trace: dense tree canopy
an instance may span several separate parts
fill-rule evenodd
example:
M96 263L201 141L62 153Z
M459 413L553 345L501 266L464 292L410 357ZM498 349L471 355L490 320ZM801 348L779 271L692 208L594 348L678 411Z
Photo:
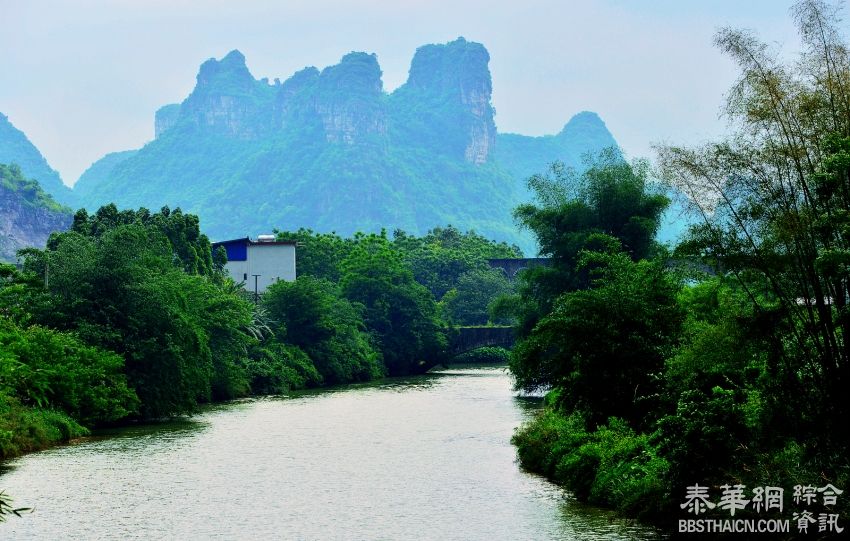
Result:
M669 200L649 183L647 165L643 162L628 164L616 149L609 149L589 161L587 170L580 175L555 163L547 175L536 175L527 181L535 196L535 201L518 207L515 212L518 222L537 236L541 256L551 257L551 264L526 270L520 286L520 297L509 303L519 320L519 335L527 335L543 315L549 312L560 294L588 287L590 280L587 267L578 265L584 251L622 251L635 261L652 256L658 249L653 242L661 216Z
M753 304L755 316L767 322L760 331L775 338L769 361L786 392L806 395L798 406L805 412L797 429L803 431L847 416L846 388L850 382L850 318L846 317L850 298L850 74L850 55L832 8L818 1L803 1L793 9L804 48L800 63L786 66L750 33L726 28L718 33L715 43L739 64L742 75L730 95L725 113L737 129L735 137L699 148L662 147L661 160L666 177L687 195L702 224L678 250L685 256L700 256L734 277ZM836 426L818 433L844 437L845 431ZM780 399L777 408L788 408L788 402Z
M379 356L372 346L359 308L342 296L337 285L327 280L304 275L294 282L279 282L271 286L263 298L263 304L274 321L276 337L302 349L312 360L325 382L330 384L373 379L383 375L383 366Z
M436 303L433 296L425 287L415 281L411 269L405 264L402 254L396 250L385 236L370 235L360 238L356 246L341 264L342 274L340 285L344 294L349 300L362 304L365 308L364 316L367 326L374 335L389 374L400 375L423 372L433 365L441 361L446 344L446 338L441 329Z
M521 387L551 386L551 409L516 435L521 462L570 486L579 497L629 511L667 517L679 511L672 505L694 482L711 487L735 483L748 487L845 486L850 478L846 424L850 321L850 236L850 55L833 9L817 0L805 0L795 5L794 14L805 49L798 63L787 65L748 32L722 29L715 43L738 62L742 72L725 109L735 131L728 139L698 148L661 147L661 171L701 219L669 258L653 258L651 216L639 197L617 198L637 185L615 167L595 177L606 195L595 188L566 198L570 186L544 182L544 205L521 207L518 214L555 258L555 267L526 273L519 298L503 306L519 306L522 337L510 364ZM617 237L625 251L615 254L600 233ZM605 179L627 179L624 189L611 189ZM846 501L827 512L843 512Z

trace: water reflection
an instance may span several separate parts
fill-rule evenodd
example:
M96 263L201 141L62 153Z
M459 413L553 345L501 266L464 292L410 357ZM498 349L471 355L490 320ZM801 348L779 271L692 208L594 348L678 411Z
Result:
M0 525L0 535L16 539L108 539L132 537L164 539L257 538L294 539L439 539L443 540L556 539L654 539L653 531L634 527L596 509L580 507L561 490L542 479L519 470L509 441L514 429L539 408L540 400L513 396L510 379L500 367L453 367L423 376L326 390L294 393L287 397L255 399L208 408L191 420L139 426L99 433L89 441L20 458L0 480L2 487L15 496L17 504L37 507L36 513Z

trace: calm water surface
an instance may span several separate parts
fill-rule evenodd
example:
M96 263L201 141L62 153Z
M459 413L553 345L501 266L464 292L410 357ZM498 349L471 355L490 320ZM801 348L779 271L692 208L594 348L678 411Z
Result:
M13 496L15 505L35 507L35 512L0 525L0 539L183 539L436 540L655 539L654 532L616 520L609 513L577 505L560 489L542 479L519 470L510 441L514 428L532 415L539 403L514 396L509 377L501 367L449 369L417 378L228 404L208 409L190 421L132 428L21 458L10 463L0 478L0 487Z

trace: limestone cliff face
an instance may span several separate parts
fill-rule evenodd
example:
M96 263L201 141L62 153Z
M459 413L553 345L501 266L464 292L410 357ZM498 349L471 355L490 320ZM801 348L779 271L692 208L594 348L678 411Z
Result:
M210 59L201 66L194 91L182 104L165 106L156 112L155 129L157 138L175 126L192 126L200 130L245 139L258 139L271 136L282 131L308 131L311 126L318 124L327 143L353 144L374 137L384 137L387 130L386 95L383 91L380 68L375 55L355 52L345 55L340 63L320 71L313 67L299 71L282 84L276 80L272 86L265 80L255 80L246 67L244 56L237 51L233 51L221 60Z
M382 73L374 54L358 53L352 52L343 57L340 64L326 68L321 73L317 81L317 89L314 100L315 109L322 121L327 141L352 144L373 134L379 136L386 136L386 112L383 98Z
M20 170L0 165L0 261L15 261L17 250L28 247L43 248L51 232L69 229L72 220L71 210L59 207L46 195L34 181L21 181ZM48 206L44 205L47 200Z
M453 147L450 151L462 155L467 162L481 164L487 162L495 146L496 132L493 109L491 104L492 82L488 66L490 57L483 45L467 41L462 37L445 45L427 45L419 48L412 61L408 81L396 92L403 107L410 108L413 102L419 102L424 115L431 116L426 125L436 126L457 132L447 134Z
M308 113L309 105L311 101L309 97L316 85L320 76L319 70L314 67L309 67L295 73L281 85L275 98L272 114L275 121L275 126L279 129L296 128L304 121L303 116Z
M155 114L155 138L159 138L164 133L174 126L178 120L180 112L180 104L169 104L158 109Z
M220 61L211 59L203 63L198 74L196 86L192 93L181 105L176 121L191 124L201 129L246 139L256 139L268 133L272 126L270 114L274 93L274 87L264 80L255 80L248 70L245 62L245 58L239 51L233 50ZM168 125L168 114L163 119L164 125Z
M350 145L367 140L372 136L380 138L386 135L387 121L385 98L381 77L382 73L374 54L353 52L344 56L339 64L328 67L321 71L311 67L298 72L280 86L276 96L274 109L275 125L285 130L307 130L312 127L318 129L326 142Z
M350 145L362 142L378 143L381 147L394 144L393 138L409 141L424 141L434 149L476 165L487 163L495 145L496 130L491 102L492 84L488 67L489 55L483 45L461 39L443 45L427 45L418 49L412 62L408 82L391 95L384 93L381 70L375 54L355 52L345 55L338 64L321 70L311 67L301 70L281 84L277 80L270 86L266 80L256 80L247 69L244 56L235 50L220 60L210 59L201 66L194 91L182 104L166 106L157 111L155 123L157 138L175 126L192 126L199 130L245 139L262 139L283 132L309 133L315 129L327 143Z
M385 92L376 55L355 52L345 55L338 64L322 69L308 66L282 82L253 78L238 50L203 63L197 75L197 86L180 105L163 107L156 115L156 139L137 151L108 155L88 169L74 188L84 205L92 211L112 201L122 208L177 206L199 215L206 232L215 238L232 238L272 227L294 230L303 227L346 234L397 228L422 235L432 227L449 223L502 240L525 243L525 237L518 237L510 210L528 198L523 184L527 173L541 172L555 159L580 167L576 153L595 150L613 140L600 119L592 114L578 115L558 136L534 137L496 133L488 52L483 45L460 38L450 43L420 47L412 60L407 81L392 93Z

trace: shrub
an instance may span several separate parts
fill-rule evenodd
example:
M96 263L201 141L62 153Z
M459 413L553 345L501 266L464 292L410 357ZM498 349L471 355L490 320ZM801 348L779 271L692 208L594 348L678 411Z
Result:
M510 352L506 349L499 347L483 347L460 354L451 360L451 362L477 364L507 364L510 360Z

